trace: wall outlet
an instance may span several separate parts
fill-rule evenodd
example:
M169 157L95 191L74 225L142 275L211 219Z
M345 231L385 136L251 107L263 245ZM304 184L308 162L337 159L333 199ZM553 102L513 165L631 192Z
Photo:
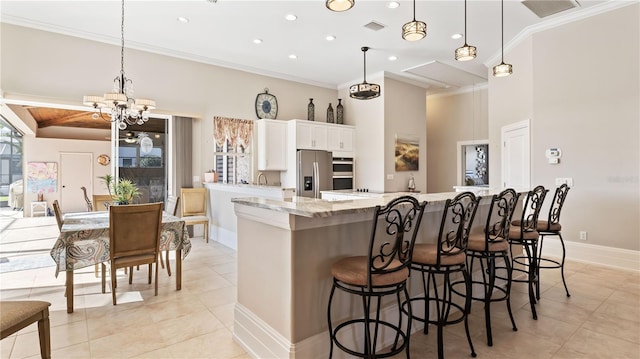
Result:
M387 174L386 177L387 180L393 180L394 178L394 174Z
M581 231L580 230L579 235L580 240L584 240L586 241L588 236L587 235L587 231Z

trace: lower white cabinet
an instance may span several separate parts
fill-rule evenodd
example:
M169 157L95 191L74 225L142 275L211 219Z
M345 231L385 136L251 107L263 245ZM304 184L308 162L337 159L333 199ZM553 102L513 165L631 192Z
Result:
M261 119L257 121L258 144L257 148L258 162L258 170L262 171L269 170L276 170L280 171L287 170L287 122L278 120Z

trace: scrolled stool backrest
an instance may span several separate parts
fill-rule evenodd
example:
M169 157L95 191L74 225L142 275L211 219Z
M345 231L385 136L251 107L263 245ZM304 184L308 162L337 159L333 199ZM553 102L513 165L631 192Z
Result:
M508 240L508 235L512 217L519 199L520 193L516 193L514 189L509 188L504 190L499 194L493 195L490 206L485 229L486 240L485 247L485 251L489 250L489 246L491 242L498 242Z
M558 224L560 220L560 216L563 205L567 195L570 188L567 184L563 184L556 189L550 209L549 214L547 226L548 231L553 224Z
M533 231L537 229L537 225L539 214L547 192L549 191L540 185L528 192L523 209L523 212L521 224L522 231L525 232Z
M452 199L446 200L438 238L438 245L437 262L436 266L440 266L442 256L455 255L466 251L470 229L474 219L480 197L471 192L462 192Z
M367 275L368 281L368 287L371 288L372 276L397 271L410 266L413 249L427 201L420 202L412 196L401 196L391 201L384 206L377 206L374 213L373 224L368 250L369 266ZM384 228L377 229L379 225L384 225Z

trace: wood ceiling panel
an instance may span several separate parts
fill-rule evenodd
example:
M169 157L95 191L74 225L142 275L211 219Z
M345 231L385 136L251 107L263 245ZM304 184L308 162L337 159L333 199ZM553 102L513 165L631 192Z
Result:
M100 118L93 119L94 111L82 111L65 109L25 106L25 108L31 115L37 123L39 128L44 128L52 126L74 127L94 129L111 129L111 123ZM165 133L165 119L152 119L142 125L136 125L128 126L128 129L138 132L143 131L153 133ZM103 114L104 117L109 118L107 114Z

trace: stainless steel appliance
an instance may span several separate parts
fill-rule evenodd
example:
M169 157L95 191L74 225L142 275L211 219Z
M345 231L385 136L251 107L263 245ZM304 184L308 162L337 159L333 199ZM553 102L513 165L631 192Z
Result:
M297 150L297 180L296 195L306 197L321 198L320 191L333 189L332 179L333 175L332 166L332 153L327 151L303 150Z
M354 163L353 158L343 157L334 157L332 161L333 175L332 181L334 190L338 190L353 189Z

